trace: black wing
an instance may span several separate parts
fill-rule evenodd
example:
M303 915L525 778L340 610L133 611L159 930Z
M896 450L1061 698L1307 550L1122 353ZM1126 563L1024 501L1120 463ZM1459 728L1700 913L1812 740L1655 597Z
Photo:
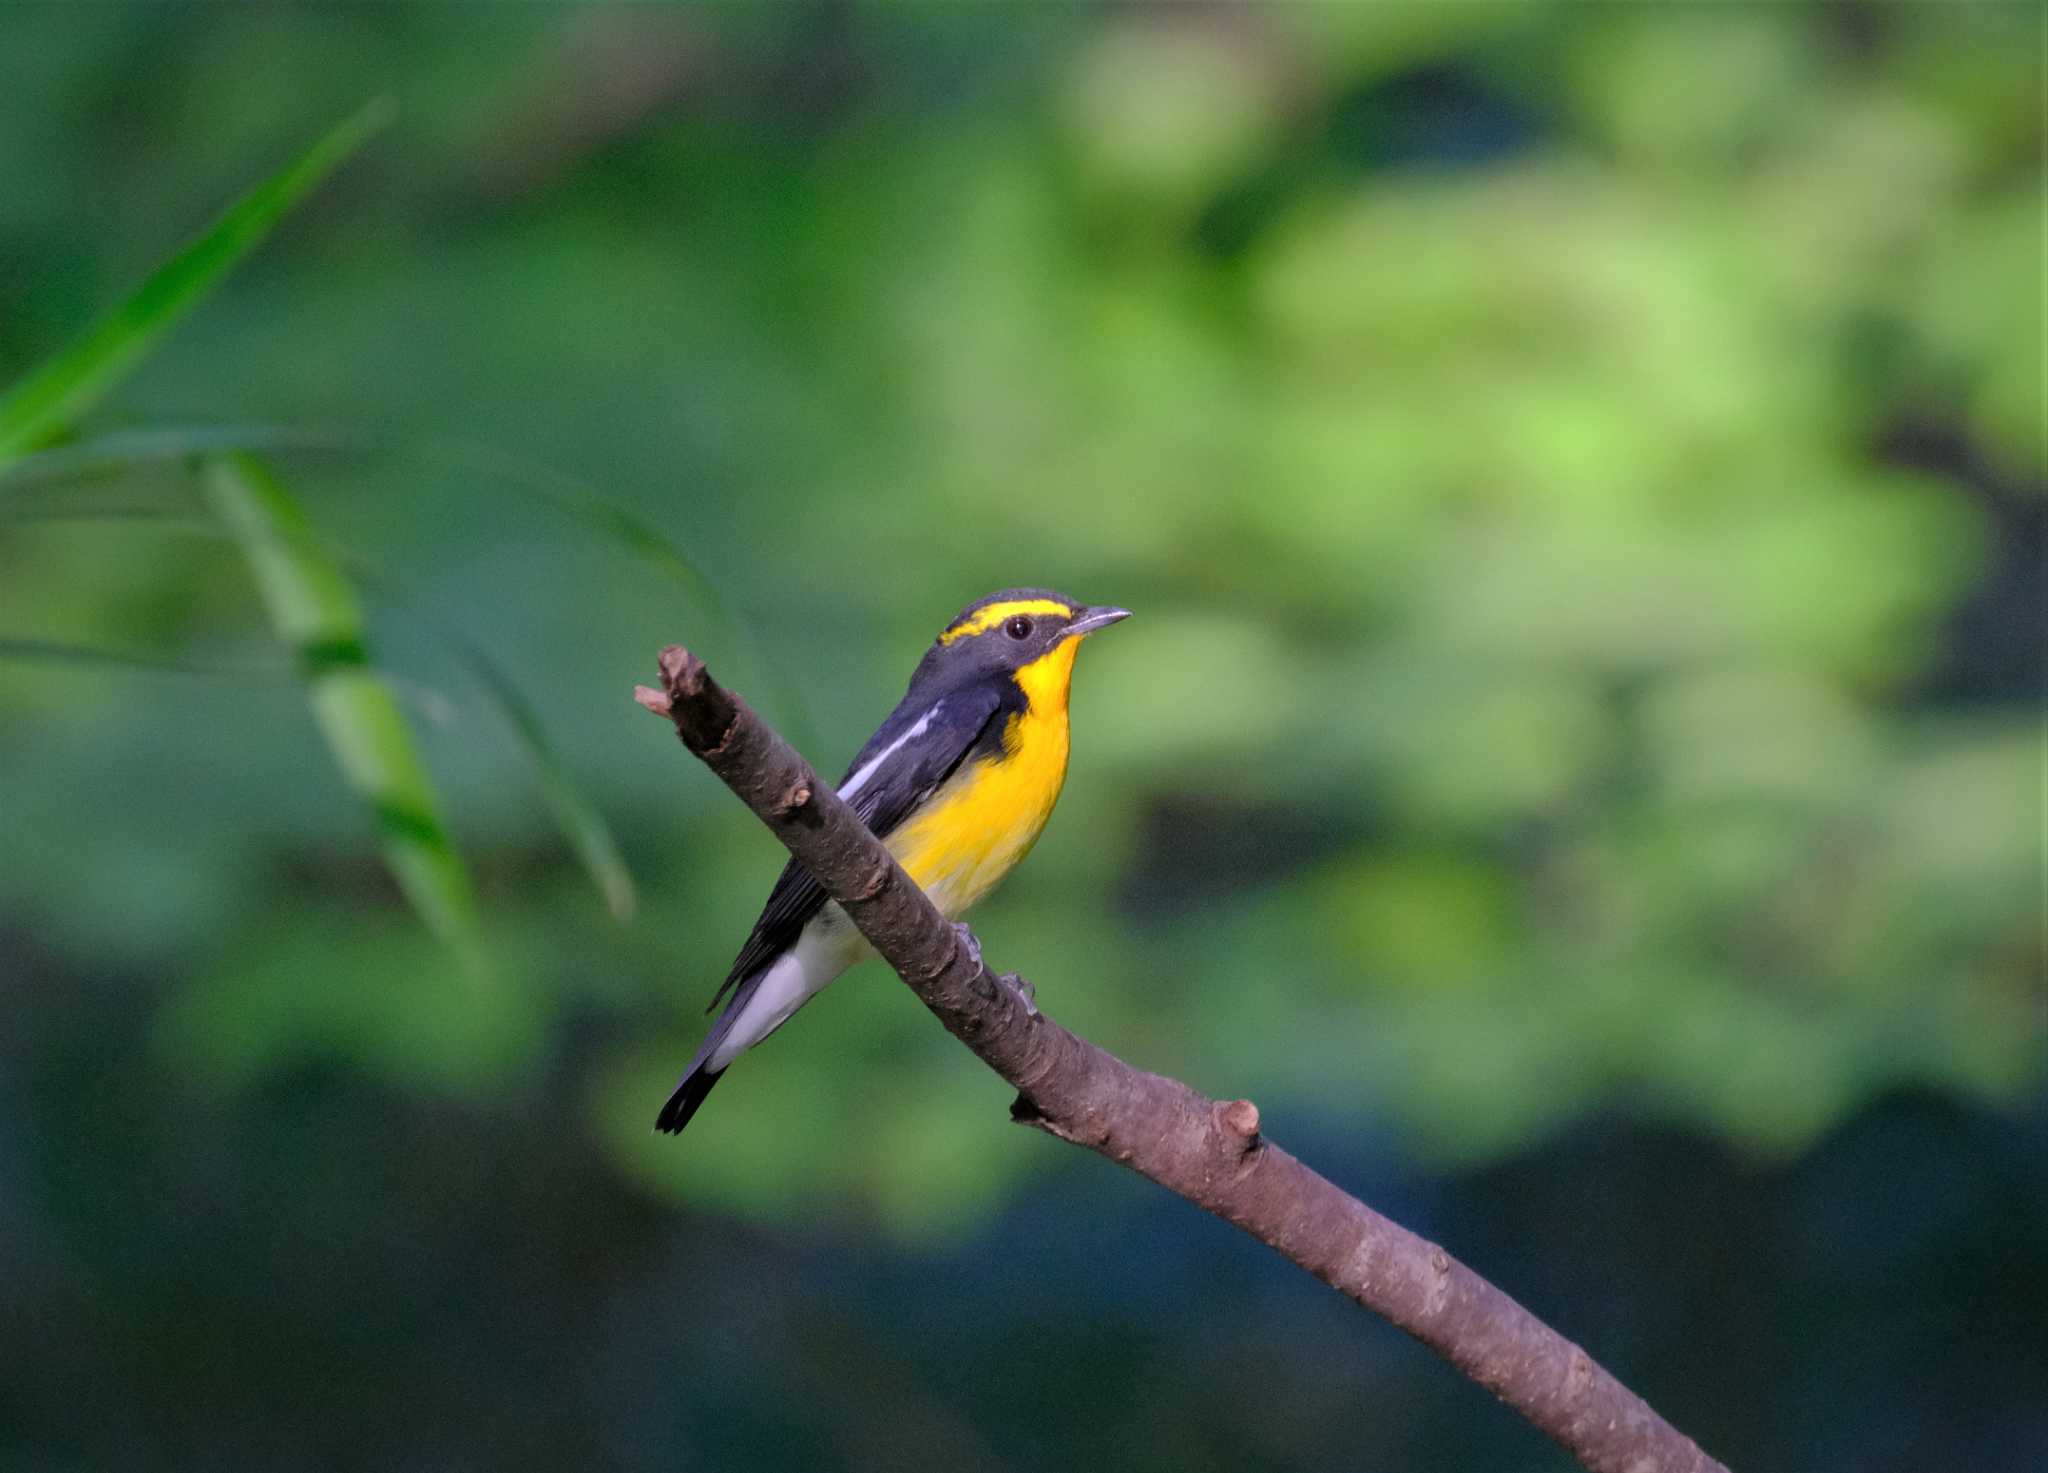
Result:
M1001 715L1003 693L995 688L951 691L928 702L905 700L866 743L836 787L876 836L885 837L953 772ZM731 989L786 950L823 906L827 897L815 880L792 859L783 869L752 931L707 1011L715 1010Z

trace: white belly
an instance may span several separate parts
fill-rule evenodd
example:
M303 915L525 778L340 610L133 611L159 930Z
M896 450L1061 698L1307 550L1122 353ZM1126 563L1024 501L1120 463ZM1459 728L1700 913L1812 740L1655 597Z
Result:
M794 946L767 969L728 1032L706 1062L712 1071L722 1070L741 1054L783 1025L800 1007L852 966L872 953L866 942L838 904L830 902L806 926Z

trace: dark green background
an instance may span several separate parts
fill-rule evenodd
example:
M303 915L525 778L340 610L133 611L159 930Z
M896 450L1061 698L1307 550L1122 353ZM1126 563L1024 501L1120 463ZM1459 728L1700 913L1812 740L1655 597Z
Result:
M495 940L497 983L467 982L398 899L230 547L211 532L181 465L0 485L0 633L239 669L207 677L68 662L0 665L0 1457L8 1467L1557 1468L1560 1457L1474 1386L1226 1229L1103 1164L1006 1124L1006 1093L878 967L857 972L735 1073L680 1142L647 1130L778 861L771 839L629 699L663 642L686 639L828 769L855 750L947 615L990 587L1042 582L1138 611L1081 658L1068 795L1034 857L977 919L992 962L1028 971L1053 1014L1135 1062L1258 1102L1275 1137L1521 1297L1728 1461L1744 1468L2025 1469L2048 1457L2048 1170L2041 889L2042 23L2029 5L489 8L0 5L0 386L47 358L248 186L372 94L395 96L400 120L289 222L85 427L289 426L346 442L273 455L324 533L366 569L379 662L400 675ZM519 749L453 650L453 627L502 664L620 836L642 904L614 925L549 823ZM697 576L675 579L530 490L626 504L681 546Z

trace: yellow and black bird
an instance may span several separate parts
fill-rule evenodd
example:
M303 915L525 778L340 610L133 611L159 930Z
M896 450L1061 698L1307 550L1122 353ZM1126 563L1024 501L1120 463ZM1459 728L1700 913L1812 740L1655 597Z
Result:
M948 919L955 919L991 890L1033 846L1061 792L1069 754L1068 696L1075 657L1082 638L1129 616L1122 608L1083 605L1051 590L1013 589L989 595L964 608L924 654L901 702L855 757L837 789ZM656 1121L659 1131L681 1132L734 1059L780 1027L805 1003L871 951L846 915L796 863L783 871L711 1007L731 997Z

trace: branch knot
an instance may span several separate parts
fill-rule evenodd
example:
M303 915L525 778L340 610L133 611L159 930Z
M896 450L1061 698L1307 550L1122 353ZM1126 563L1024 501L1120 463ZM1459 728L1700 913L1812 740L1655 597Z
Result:
M1258 1147L1260 1135L1260 1115L1256 1106L1249 1099L1238 1099L1217 1106L1217 1118L1228 1140L1240 1155L1247 1155Z
M810 803L812 796L812 789L806 781L798 780L786 789L777 801L775 811L778 817L787 819Z

